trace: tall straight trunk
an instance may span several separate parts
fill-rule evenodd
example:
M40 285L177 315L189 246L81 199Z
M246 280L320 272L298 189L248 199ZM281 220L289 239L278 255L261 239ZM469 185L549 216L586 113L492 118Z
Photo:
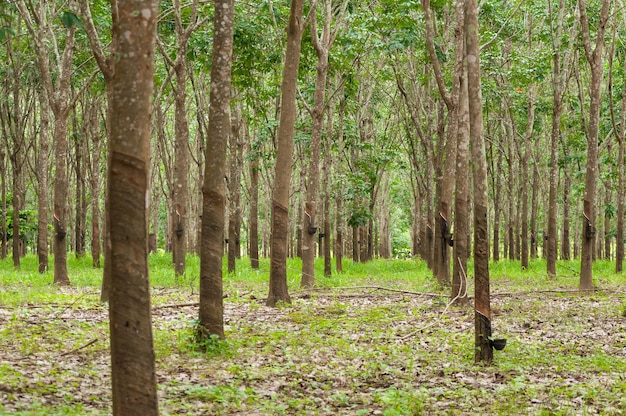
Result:
M529 238L528 233L529 229L528 224L529 209L528 204L528 164L529 157L532 152L532 135L534 124L535 107L534 96L534 85L529 88L527 112L527 123L524 141L524 146L521 163L521 183L522 187L521 192L521 266L525 271L529 267Z
M332 275L331 240L331 214L330 181L330 177L332 165L332 153L331 142L333 134L333 112L328 110L327 115L326 136L324 140L324 158L322 166L322 190L323 212L324 221L323 222L323 241L324 275L328 277Z
M335 231L336 235L335 244L335 260L337 273L342 273L343 269L344 243L343 242L344 235L343 212L343 199L342 188L340 185L335 198ZM345 111L346 103L345 95L343 89L340 89L339 99L337 139L337 145L338 149L343 149ZM337 175L341 175L341 164L337 162Z
M170 230L172 241L172 256L174 267L175 278L185 274L186 266L186 255L188 251L189 227L189 208L190 204L189 189L190 162L189 145L189 123L187 115L187 81L188 77L187 64L187 56L189 45L189 39L198 26L198 0L193 0L189 8L189 23L185 28L182 19L183 12L179 0L173 0L174 25L176 36L176 47L177 51L176 60L172 61L166 53L161 53L173 68L175 75L174 101L175 111L174 130L175 134L174 147L173 186L171 190L172 198L172 210L170 214Z
M37 250L38 258L38 269L39 273L45 273L48 269L48 217L49 205L48 192L49 192L48 185L49 180L48 169L49 135L50 114L48 97L42 90L40 93L40 125L39 144L37 156L37 182L38 216Z
M443 82L443 77L434 43L434 27L430 11L430 0L421 0L424 12L426 31L426 40L428 51L440 94L448 110L448 123L445 140L445 144L441 150L445 153L439 157L441 164L440 194L437 200L438 206L435 221L434 237L435 245L434 265L433 269L440 284L445 285L450 285L450 269L448 252L452 236L450 232L452 220L451 215L455 180L459 98L460 84L459 80L463 69L464 40L463 31L464 19L462 2L457 2L455 8L456 17L455 38L455 61L452 86L452 90L449 94Z
M24 1L20 0L17 4L20 14L24 20L33 39L37 58L37 63L43 86L47 94L54 117L54 131L53 135L55 168L54 182L53 211L54 237L53 241L54 261L54 283L60 285L70 285L67 269L67 199L68 195L67 156L68 143L67 136L67 128L69 112L73 104L69 96L72 58L75 42L74 36L76 29L75 23L68 28L63 52L55 51L61 58L58 69L58 75L53 79L52 73L49 62L50 51L49 40L53 36L42 20L42 16L48 12L47 5L43 2L37 5L42 8L36 12L27 7ZM39 14L34 24L32 14Z
M619 116L620 128L617 134L618 142L618 162L617 160L618 174L617 204L616 249L616 273L620 273L623 271L624 249L624 207L625 189L624 166L625 148L624 144L626 133L626 100L622 100L620 112ZM624 82L622 89L622 97L626 97L626 82Z
M611 213L605 209L604 216L604 231L603 235L604 239L604 259L609 260L611 259L611 239L610 235L611 219ZM612 193L610 189L606 183L604 189L605 194L604 207L610 207L612 200ZM611 154L610 151L609 149L609 154Z
M562 226L561 247L561 259L566 260L570 260L570 199L571 177L569 165L568 167L567 163L564 169L563 200ZM565 156L567 159L567 150Z
M472 151L474 187L474 263L475 285L475 362L491 363L493 356L491 341L491 321L489 269L488 205L487 178L487 166L483 133L481 84L480 75L477 0L466 0L465 5L465 24L466 58L468 77L469 122Z
M538 235L537 222L538 212L539 194L540 174L538 166L533 162L533 172L532 189L531 202L530 225L530 258L535 260L538 256ZM533 155L535 159L539 155L540 141L536 139L535 151Z
M579 290L589 290L593 288L592 270L594 241L596 230L595 223L596 219L595 212L596 192L598 173L598 141L601 91L603 76L603 66L602 57L605 31L609 16L610 0L602 0L602 7L599 20L597 24L596 43L592 51L589 24L584 0L578 0L583 42L586 57L591 67L591 76L589 116L589 123L587 131L587 161L585 177L585 186L583 208L583 228L581 246L582 251Z
M230 124L231 79L234 17L234 0L216 0L215 5L214 28L214 37L212 55L209 124L206 147L203 192L202 227L200 267L200 282L199 335L206 337L213 335L224 338L222 263L223 254L225 202L226 194L224 179L226 171L225 163Z
M54 253L54 283L61 285L69 285L70 283L67 268L67 219L68 209L67 204L69 183L67 173L67 151L68 147L67 134L67 113L57 113L54 130L54 144L55 166L53 204L54 230L55 230L53 247Z
M515 230L515 218L514 203L516 199L514 196L516 192L515 186L514 162L512 148L514 139L510 127L505 128L509 146L508 153L508 222L507 226L508 258L511 260L515 260L517 252Z
M100 268L101 247L101 221L100 204L101 184L102 180L100 171L102 147L102 140L100 136L100 125L97 107L93 107L90 112L90 139L92 144L91 148L90 173L89 181L90 185L91 223L91 245L92 266L95 268Z
M87 218L86 205L84 162L84 151L85 139L80 131L79 133L75 115L74 120L74 131L73 135L74 145L74 170L76 183L75 194L75 224L74 228L75 236L75 255L79 258L85 256L85 245L86 223Z
M301 286L308 287L315 285L315 275L314 266L316 237L319 228L317 224L317 203L319 191L320 173L319 167L320 161L323 120L326 107L325 98L326 87L329 65L328 67L329 52L336 37L338 29L336 24L334 31L331 31L331 24L333 15L332 0L323 0L323 13L322 32L318 36L316 10L311 10L311 38L317 57L314 102L311 112L312 120L309 162L307 170L308 176L302 231L303 244L302 249L302 271ZM339 19L341 19L348 3L344 0Z
M110 155L108 174L109 191L107 204L110 214L106 225L110 239L111 261L110 269L111 279L109 311L110 325L113 415L139 414L144 415L158 415L158 400L156 388L155 357L153 346L148 258L148 202L150 155L150 136L154 63L154 43L158 13L156 0L120 2L117 10L119 19L114 18L113 37L118 39L116 70L111 82L112 90Z
M230 151L228 183L229 206L228 227L228 256L227 265L229 274L235 272L236 268L236 259L240 257L240 239L241 217L240 195L241 187L241 168L243 161L241 157L242 149L242 142L240 136L242 119L234 110L231 119L231 134L229 138Z
M107 97L107 103L106 120L107 132L110 132L111 118L112 109L111 104L113 102L111 82L114 74L114 66L116 57L112 54L105 56L103 47L99 39L91 13L89 2L79 2L84 31L88 38L93 56L105 80ZM110 244L103 243L104 261L101 295L101 302L106 302L109 297L109 291L111 276L110 270L111 258ZM107 234L107 229L106 225L109 221L109 211L107 207L109 184L107 175L107 181L105 184L105 195L104 216L103 220L104 226L104 235L102 239L106 243L110 238ZM117 0L112 6L112 20L117 19ZM117 39L113 38L109 47L111 51L115 51ZM110 163L111 156L110 151L110 146L107 147L107 163ZM99 255L97 265L94 259L94 265L99 267ZM92 210L94 209L94 205L92 205Z
M453 250L453 269L451 293L451 299L458 303L463 304L467 302L467 291L468 287L467 274L467 263L470 253L470 248L467 243L470 232L469 223L468 201L469 195L469 159L470 155L469 144L469 134L467 77L463 75L459 81L461 85L459 104L459 122L456 159L456 189L454 206L455 220L455 232Z
M13 226L12 233L13 231L12 244L12 256L14 268L20 268L21 250L21 237L20 216L19 218L20 211L24 209L24 203L23 198L22 181L23 170L20 163L13 162L13 184L12 188L13 194L13 215L12 222ZM20 168L18 169L14 168L19 164Z
M259 269L259 249L258 226L258 214L259 192L259 171L258 160L255 158L250 165L250 197L249 220L249 253L252 269Z
M296 101L297 81L300 59L301 43L304 26L303 16L304 0L292 0L290 8L290 15L287 30L287 42L281 89L282 103L278 136L278 145L274 176L275 184L271 207L271 248L270 283L267 306L275 306L279 302L291 303L287 285L286 266L289 232L289 195L290 189L294 131L296 115Z
M501 224L500 220L502 215L501 210L501 188L500 184L501 182L502 160L502 151L496 150L497 154L496 159L496 167L493 172L494 178L494 212L493 235L493 261L496 262L500 260L500 234L501 230L500 228ZM506 257L506 248L504 256Z
M564 87L562 70L561 55L560 51L555 48L553 55L552 90L553 95L552 112L552 123L550 141L549 205L548 212L548 226L546 244L544 252L546 255L548 276L556 276L557 244L557 198L558 176L559 171L558 164L558 146L560 135L560 128ZM564 4L564 0L561 0L559 10L557 33L553 38L559 46L562 27L563 15L565 9Z
M6 156L5 149L1 143L0 146L0 180L2 184L0 188L0 259L4 260L7 256L8 252L7 239L7 219L6 215L7 209L7 201L6 192L7 186L6 182L8 177L6 163Z

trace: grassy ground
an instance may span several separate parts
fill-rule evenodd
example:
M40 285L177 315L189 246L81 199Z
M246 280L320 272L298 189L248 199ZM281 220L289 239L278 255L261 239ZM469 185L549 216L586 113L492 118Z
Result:
M225 276L225 313L227 340L202 346L193 343L191 328L197 315L198 259L190 257L187 276L175 283L167 255L151 256L156 358L161 413L168 415L273 415L546 414L626 414L626 304L623 277L613 274L613 263L596 262L594 273L598 290L590 294L577 294L577 262L559 262L557 278L545 277L545 263L537 259L522 273L518 262L501 261L491 267L494 336L509 340L504 351L497 351L491 367L473 364L473 310L447 306L447 291L438 289L423 262L414 260L374 261L363 265L345 261L345 273L319 279L316 290L299 291L299 261L290 261L288 277L293 304L278 309L264 307L270 263L263 261L259 272L251 270L246 259L239 262L237 274ZM64 415L109 414L110 399L107 310L99 301L100 270L92 270L90 259L71 260L69 267L73 287L61 288L51 285L52 274L37 274L36 257L28 256L19 271L13 270L10 260L0 262L0 414Z

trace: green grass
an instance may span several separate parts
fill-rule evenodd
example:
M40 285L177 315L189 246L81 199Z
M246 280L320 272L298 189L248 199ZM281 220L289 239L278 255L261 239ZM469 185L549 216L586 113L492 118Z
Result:
M626 337L623 329L626 306L622 289L624 277L613 272L614 263L599 260L594 266L594 280L600 292L577 294L577 261L558 262L556 278L545 275L545 260L533 260L528 270L522 270L518 261L503 260L490 266L492 305L498 312L491 321L495 337L508 338L506 350L496 353L492 366L475 365L473 358L473 311L469 308L447 307L448 289L438 286L422 260L376 260L363 264L344 260L344 273L324 278L322 261L316 262L317 289L300 289L300 260L288 260L288 281L293 303L277 309L265 307L269 276L269 259L262 259L259 270L252 270L248 258L238 260L236 273L224 273L226 341L199 342L193 338L197 306L183 306L197 302L199 259L189 255L187 273L176 281L168 254L152 254L149 259L154 310L153 323L161 414L359 415L460 414L622 414L626 409ZM52 273L37 274L37 259L31 255L24 258L20 270L14 270L10 259L0 261L0 414L44 415L53 414L108 414L110 410L107 306L98 303L102 269L92 269L90 258L67 258L72 288L52 285ZM380 290L385 287L406 292ZM428 292L442 296L419 295Z

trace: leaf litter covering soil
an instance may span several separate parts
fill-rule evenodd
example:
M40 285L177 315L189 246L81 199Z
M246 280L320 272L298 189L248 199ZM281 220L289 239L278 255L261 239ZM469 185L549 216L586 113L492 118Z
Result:
M607 291L589 295L573 293L533 293L496 296L492 299L494 336L509 339L505 351L496 351L493 366L478 366L473 363L473 311L469 308L448 307L442 298L364 290L347 292L325 291L295 298L291 307L272 309L252 294L225 301L225 318L229 347L209 357L188 348L189 326L198 314L194 298L178 293L175 302L184 306L155 307L153 314L155 333L160 407L162 414L286 415L297 414L536 414L541 412L571 414L626 414L626 320L623 316L624 294ZM35 305L38 307L0 308L0 413L23 412L93 414L110 414L110 373L107 313L104 307L83 308L64 305Z

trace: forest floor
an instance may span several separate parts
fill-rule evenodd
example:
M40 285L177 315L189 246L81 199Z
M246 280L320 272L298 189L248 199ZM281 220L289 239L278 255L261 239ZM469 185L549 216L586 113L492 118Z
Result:
M242 271L225 277L225 316L227 340L199 346L192 339L192 328L198 312L194 278L178 285L153 283L153 319L160 412L165 415L278 415L543 414L626 414L626 290L619 276L596 271L596 292L582 294L576 291L577 277L570 273L550 279L540 274L540 260L525 272L518 271L519 265L509 261L492 273L493 337L508 339L504 351L494 351L494 362L487 366L474 364L473 308L449 306L447 291L438 291L421 262L401 260L346 266L356 272L320 279L321 286L309 291L297 290L297 270L290 273L292 304L278 308L265 307L267 272ZM0 414L82 415L110 414L110 373L107 308L98 303L98 279L95 272L69 289L51 286L35 273L10 271L0 266Z

